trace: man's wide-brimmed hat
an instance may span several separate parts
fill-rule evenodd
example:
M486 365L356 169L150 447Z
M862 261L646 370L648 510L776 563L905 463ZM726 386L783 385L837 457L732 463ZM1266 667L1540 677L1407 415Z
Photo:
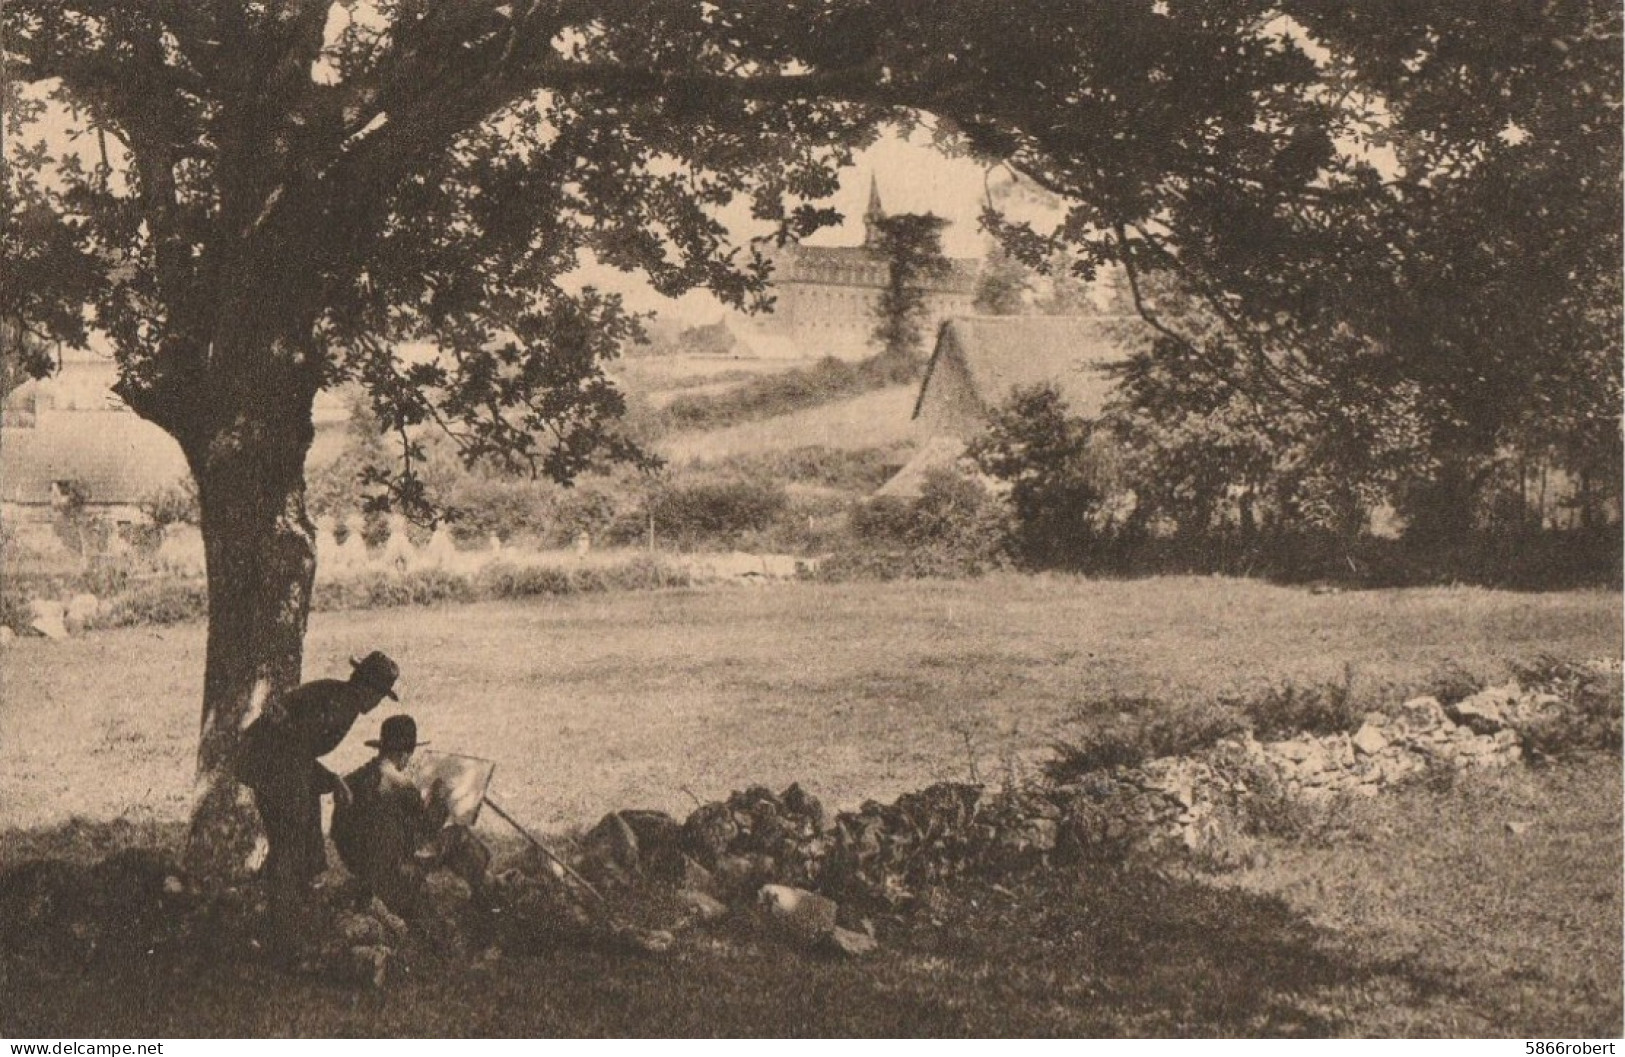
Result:
M400 700L392 688L400 673L399 666L387 655L379 651L373 651L360 660L351 659L352 669L351 681L362 684L378 691L395 701Z
M380 749L386 752L401 751L411 751L430 742L418 742L415 720L410 715L398 715L387 718L382 722L379 739L365 741L366 746Z

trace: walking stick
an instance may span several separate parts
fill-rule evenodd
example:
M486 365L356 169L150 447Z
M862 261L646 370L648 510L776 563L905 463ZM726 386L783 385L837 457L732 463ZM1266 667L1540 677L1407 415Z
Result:
M490 796L486 795L483 800L497 816L509 824L534 847L540 851L550 860L558 866L571 878L582 886L601 903L607 905L607 900L595 887L548 848L522 825L498 805Z

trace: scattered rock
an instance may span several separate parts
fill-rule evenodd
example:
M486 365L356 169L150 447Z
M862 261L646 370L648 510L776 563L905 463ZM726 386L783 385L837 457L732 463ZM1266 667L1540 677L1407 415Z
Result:
M1517 687L1498 687L1487 689L1462 700L1446 710L1451 719L1478 734L1494 734L1507 725L1507 710L1515 706L1518 699Z
M1520 837L1531 831L1534 823L1527 821L1509 821L1505 823L1506 830L1511 836Z
M1270 747L1275 753L1294 763L1302 761L1309 757L1313 750L1311 744L1306 741L1298 740L1287 740L1276 743Z
M824 939L825 946L834 953L854 958L866 956L876 951L879 945L874 937L866 933L839 927L835 927Z
M51 640L67 639L69 633L65 624L66 608L62 603L54 600L37 599L30 602L30 627Z
M712 802L702 806L690 815L683 825L682 839L685 849L702 864L709 867L714 867L718 859L727 854L730 846L738 833L738 827L734 821L732 812L724 803Z
M587 859L600 865L611 865L629 873L637 872L640 863L639 844L636 833L620 813L612 812L605 815L583 840L583 846Z
M807 890L784 885L771 884L762 886L758 894L758 901L771 919L801 938L816 939L829 935L835 928L840 905L833 900Z
M679 889L690 890L713 896L717 895L717 884L713 873L685 854L680 859L678 873L675 883Z
M683 889L676 893L675 900L678 905L692 914L701 922L712 922L725 916L728 911L727 905L705 892L691 889Z
M669 931L627 927L622 927L614 931L616 936L630 951L646 954L658 954L668 952L675 943L675 935Z
M1416 698L1407 701L1401 706L1400 715L1406 726L1414 731L1429 730L1440 726L1448 720L1443 708L1437 698L1430 695Z
M350 948L349 953L350 963L350 974L356 983L367 983L376 989L383 989L387 982L389 968L395 952L389 947L380 945L357 945Z
M1354 750L1361 755L1373 756L1379 753L1389 745L1387 736L1368 718L1356 733L1351 740Z

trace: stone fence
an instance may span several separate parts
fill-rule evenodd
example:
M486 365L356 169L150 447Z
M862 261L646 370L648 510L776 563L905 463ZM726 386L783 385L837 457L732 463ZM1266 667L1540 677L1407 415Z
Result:
M873 803L833 815L797 785L777 794L759 786L700 807L682 824L658 811L613 812L588 834L583 844L582 868L608 885L655 878L731 902L752 900L764 884L795 885L857 906L901 905L930 886L963 872L991 873L1059 862L1137 854L1210 854L1255 826L1262 810L1326 810L1344 797L1367 797L1424 774L1506 766L1525 758L1525 729L1551 720L1569 704L1555 694L1509 685L1491 687L1449 706L1427 695L1407 701L1393 713L1370 712L1356 731L1261 742L1248 735L1224 739L1202 751L1089 773L1075 780L991 792L973 784L941 783L888 804Z

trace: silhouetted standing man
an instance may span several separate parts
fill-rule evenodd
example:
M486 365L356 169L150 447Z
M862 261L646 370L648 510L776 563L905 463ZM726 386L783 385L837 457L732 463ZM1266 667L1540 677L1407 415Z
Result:
M331 793L342 804L351 798L344 781L318 761L342 742L359 715L373 711L384 697L399 700L393 689L400 667L382 652L374 651L359 661L353 660L349 680L324 679L302 684L271 705L244 731L237 777L253 790L270 849L264 870L270 903L271 940L279 956L293 954L297 946L295 919L313 881L326 867L320 812L320 795Z

